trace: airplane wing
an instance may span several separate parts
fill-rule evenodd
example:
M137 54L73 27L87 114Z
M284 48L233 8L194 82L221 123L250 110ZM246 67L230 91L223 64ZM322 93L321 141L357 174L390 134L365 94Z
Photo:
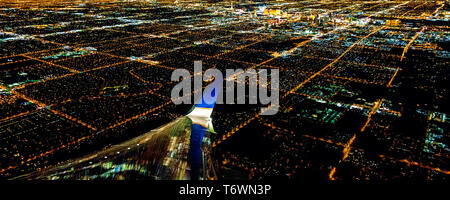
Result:
M213 131L211 116L213 109L220 91L220 87L218 87L220 82L214 81L206 88L203 94L201 99L194 107L191 112L187 115L192 121L192 130L190 140L189 156L188 161L191 167L190 176L191 180L196 180L199 176L199 172L202 160L202 146L203 140L205 133L208 129Z
M200 169L204 160L202 157L202 144L204 136L207 130L213 130L211 120L211 116L217 97L216 95L207 95L193 107L192 111L186 116L181 117L158 128L123 143L109 147L95 153L41 170L13 178L15 180L34 180L38 179L57 180L95 180L128 179L132 180L143 179L165 179L174 180L199 179ZM210 155L203 154L203 158ZM183 147L189 143L188 148ZM187 131L190 127L191 133ZM216 93L214 89L211 93Z

